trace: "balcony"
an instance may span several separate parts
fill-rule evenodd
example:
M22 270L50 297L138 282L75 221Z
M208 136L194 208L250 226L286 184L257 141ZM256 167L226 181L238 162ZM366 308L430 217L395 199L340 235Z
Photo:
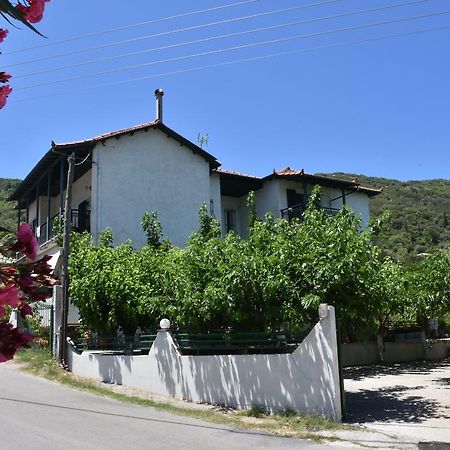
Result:
M40 225L39 230L35 222L32 224L33 232L38 239L39 244L41 245L49 241L55 237L56 231L53 226L55 219L59 217L59 214L50 217L48 224L46 221ZM81 211L77 209L71 209L71 226L72 230L79 232L87 231L90 232L90 211L88 210Z
M303 214L308 206L307 202L302 204L298 204L281 210L281 217L290 221L295 218L302 220ZM340 210L339 208L335 208L321 207L325 212L332 215L337 214Z

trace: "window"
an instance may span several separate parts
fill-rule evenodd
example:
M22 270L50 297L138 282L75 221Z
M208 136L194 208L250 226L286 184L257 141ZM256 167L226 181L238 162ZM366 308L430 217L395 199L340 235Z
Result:
M235 210L226 210L224 211L225 219L225 232L227 233L231 231L236 232L236 214Z

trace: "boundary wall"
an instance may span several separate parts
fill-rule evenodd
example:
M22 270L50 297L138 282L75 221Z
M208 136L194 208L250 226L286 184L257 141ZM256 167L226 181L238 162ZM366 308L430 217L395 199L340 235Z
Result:
M148 355L127 355L102 352L84 351L80 355L69 341L68 361L70 370L76 374L92 378L107 383L121 384L143 389L153 393L201 403L222 404L238 408L247 408L258 405L272 411L290 409L302 413L323 415L340 422L342 417L340 383L334 306L321 305L319 312L321 318L305 339L292 354L219 355L203 356L181 355L169 331L159 331Z

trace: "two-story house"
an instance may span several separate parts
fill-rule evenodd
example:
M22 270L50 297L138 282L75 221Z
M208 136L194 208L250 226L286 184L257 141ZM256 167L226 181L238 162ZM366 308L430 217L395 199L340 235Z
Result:
M74 174L71 219L74 229L90 231L94 237L107 227L112 230L116 244L130 239L137 248L144 245L146 240L140 224L144 211L157 211L164 233L175 245L183 246L192 232L198 228L198 211L203 202L220 222L224 233L233 230L242 236L246 235L248 216L246 201L249 191L255 191L257 215L263 217L268 210L276 217L300 216L315 185L322 186L321 205L332 213L346 204L362 217L362 228L367 226L369 218L369 197L376 195L381 191L360 186L359 182L309 174L303 171L286 168L263 177L256 177L221 169L219 161L212 155L165 125L162 120L162 91L157 90L157 117L155 121L80 141L56 144L52 142L51 147L9 198L18 202L19 212L25 210L26 221L32 225L44 252L55 246L52 226L55 217L61 217L63 213L67 174L67 156L73 152L77 158Z

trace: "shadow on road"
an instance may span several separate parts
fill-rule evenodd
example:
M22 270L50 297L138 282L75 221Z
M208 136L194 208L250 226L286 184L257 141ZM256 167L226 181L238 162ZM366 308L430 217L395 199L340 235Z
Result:
M400 375L415 374L426 375L431 374L433 370L440 369L450 368L450 360L436 362L428 361L419 361L410 363L406 363L386 365L378 365L358 367L349 367L344 369L344 379L347 379L356 381L360 381L366 378L377 378L386 375Z
M403 395L405 391L420 390L424 386L418 386L414 388L409 388L402 386L394 386L373 390L363 390L356 392L346 392L346 405L347 413L345 421L349 423L378 422L387 422L392 421L406 423L420 423L430 418L437 418L443 416L439 412L439 406L438 402L418 396L408 395Z

